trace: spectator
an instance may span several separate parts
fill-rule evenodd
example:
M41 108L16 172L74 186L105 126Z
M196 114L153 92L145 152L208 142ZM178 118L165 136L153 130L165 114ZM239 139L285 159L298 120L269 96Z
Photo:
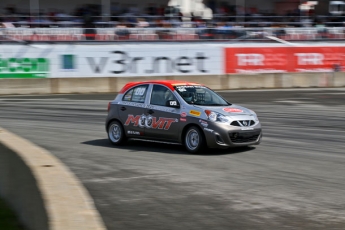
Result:
M128 27L124 21L122 20L116 25L115 29L116 27L115 33L120 39L127 38L129 35Z
M150 26L150 24L143 18L139 18L137 19L137 23L136 27L142 28L146 28Z
M146 9L148 15L153 16L157 15L157 9L153 3L150 3L149 7Z
M83 16L83 21L84 35L87 41L88 40L95 40L95 35L96 37L97 32L95 28L94 19L95 19L93 13L89 11L87 11Z
M315 24L314 22L314 27L316 27L317 28L318 38L327 38L328 32L328 31L325 24L324 25L323 21L319 20L316 20Z
M163 16L165 12L165 8L167 8L163 5L161 5L157 10L157 15L162 16Z

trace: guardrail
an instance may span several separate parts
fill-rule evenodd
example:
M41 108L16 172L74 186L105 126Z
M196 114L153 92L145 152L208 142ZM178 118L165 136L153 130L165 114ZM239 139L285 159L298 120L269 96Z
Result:
M6 28L0 29L0 41L4 42L13 41L64 41L138 41L187 41L210 40L214 41L219 40L244 40L248 39L253 40L268 40L266 36L274 36L284 40L293 41L305 40L309 41L330 40L340 40L345 39L345 27L326 27L318 28L314 27L292 28L281 28L269 27L257 28L225 27L215 28L127 28L39 28Z

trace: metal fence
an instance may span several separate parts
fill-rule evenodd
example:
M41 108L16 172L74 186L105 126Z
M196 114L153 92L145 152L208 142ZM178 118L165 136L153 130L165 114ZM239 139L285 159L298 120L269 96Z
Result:
M269 27L255 28L233 27L208 28L203 28L4 28L0 29L0 41L4 42L17 41L39 41L44 42L71 41L162 41L195 41L210 40L214 41L235 40L255 40L257 41L270 39L271 36L288 41L303 40L311 41L328 40L340 40L345 39L345 27L323 27L287 28Z
M93 16L86 19L91 21L97 28L105 28L114 27L121 23L125 23L129 27L136 27L138 23L138 20L144 20L149 23L149 27L160 27L164 24L169 24L173 27L179 27L188 26L193 27L200 22L204 22L214 26L220 23L225 23L229 25L239 25L247 27L264 27L278 25L298 27L304 27L313 25L316 23L321 23L330 27L340 27L344 26L345 16L339 15L335 16L323 15L312 15L308 16L304 15L275 16L259 15L232 16L218 15L214 15L211 20L203 20L197 17L193 18L173 15L160 15L156 16L138 15L127 14L129 15L115 16ZM0 22L7 22L11 23L16 27L43 27L47 28L56 27L83 27L86 17L63 15L52 16L40 15L33 16L25 15L10 15L8 16L0 16Z

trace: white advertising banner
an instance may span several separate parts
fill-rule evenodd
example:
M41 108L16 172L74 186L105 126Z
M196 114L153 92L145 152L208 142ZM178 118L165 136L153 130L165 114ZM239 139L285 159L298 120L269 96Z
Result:
M223 53L222 46L209 44L159 44L144 44L102 45L60 45L46 44L24 45L0 45L0 78L9 77L60 77L114 77L159 76L188 75L216 75L223 74Z

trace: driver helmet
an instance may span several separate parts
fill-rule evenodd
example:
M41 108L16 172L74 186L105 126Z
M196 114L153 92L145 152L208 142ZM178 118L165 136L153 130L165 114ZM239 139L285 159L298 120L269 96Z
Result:
M192 102L193 98L193 93L191 92L184 92L182 96L183 96L184 100L189 103Z

